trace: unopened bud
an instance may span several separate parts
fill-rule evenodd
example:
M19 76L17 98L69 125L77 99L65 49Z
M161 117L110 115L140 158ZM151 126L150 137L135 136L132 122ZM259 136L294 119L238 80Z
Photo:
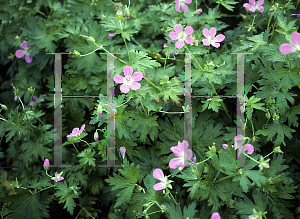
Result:
M78 51L74 50L74 52L75 56L80 57L80 53Z
M27 89L29 90L28 91L33 94L35 89L36 88L32 89L32 87L31 87Z
M94 140L97 141L97 140L99 136L98 135L98 134L97 130L94 134Z
M2 108L2 109L7 110L7 107L5 106L6 105L0 104Z
M95 43L95 42L94 38L90 36L89 39L90 42Z
M128 19L130 15L130 12L128 8L127 7L126 5L125 11L125 15Z

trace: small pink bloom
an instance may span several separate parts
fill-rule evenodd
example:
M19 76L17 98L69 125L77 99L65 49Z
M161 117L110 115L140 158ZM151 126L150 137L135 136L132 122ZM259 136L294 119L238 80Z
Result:
M166 186L167 188L167 184L169 184L174 181L172 181L167 179L167 177L165 177L161 169L158 168L154 170L153 173L154 178L160 180L161 182L154 185L153 187L156 191L164 189Z
M44 162L44 169L47 170L49 169L50 163L48 159L45 159Z
M57 182L62 180L65 178L61 177L61 176L63 172L62 171L59 175L56 171L55 173L55 177L52 177L51 179L56 181Z
M117 8L113 10L116 12L119 10Z
M170 168L175 169L180 165L179 170L182 170L186 165L186 161L191 159L193 154L192 150L187 148L189 146L187 141L183 140L183 142L178 142L178 145L174 147L171 147L171 151L179 158L174 158L170 160L169 165Z
M178 11L180 10L180 6L184 12L187 12L188 10L188 6L185 4L189 4L192 3L192 0L175 0L176 6L175 5L175 10Z
M35 101L31 101L29 105L32 106L33 106L34 102Z
M282 44L279 49L282 54L287 54L300 51L300 34L296 32L293 32L291 36L291 41L294 46L293 46L289 44Z
M79 135L83 132L81 131L84 131L85 125L84 123L79 131L79 128L75 128L73 129L71 134L66 137L70 137L77 136L75 137L81 136Z
M193 28L191 26L187 26L186 25L184 33L182 30L182 28L181 24L177 24L174 26L174 30L177 32L170 32L169 37L173 40L178 40L175 45L177 47L175 48L181 49L184 45L184 40L187 44L191 44L193 41L193 37L187 35L191 35L193 32Z
M112 34L108 34L108 38L109 40L113 38L115 35L114 33L110 33Z
M34 58L30 58L30 54L29 50L28 52L29 48L26 41L23 41L23 43L21 43L21 47L25 50L17 50L15 53L15 54L17 58L22 58L25 54L25 60L27 63L31 63L33 59Z
M202 11L202 9L197 9L197 12L196 13L200 14Z
M17 94L16 96L15 94L14 101L16 101L18 97Z
M120 149L119 150L123 159L125 158L126 148L124 147L120 147Z
M295 16L300 17L300 14L293 14L291 15L297 15Z
M103 114L100 112L98 112L98 115L101 116Z
M205 46L207 46L211 45L217 48L221 47L220 46L219 42L222 42L225 38L226 37L222 34L220 34L215 37L216 33L216 28L212 27L209 31L205 28L204 30L203 28L203 35L208 39L203 39L202 41Z
M261 6L264 2L264 0L258 0L257 4L255 0L249 0L249 3L246 3L243 5L244 7L252 12L254 12L258 9L262 14L264 10L264 8L265 7Z
M244 142L244 137L242 135L237 135L234 139L235 143L235 147L234 145L232 145L233 148L234 146L236 150L241 147L243 146ZM247 154L252 154L254 151L254 147L250 144L246 144L245 147L244 152L248 151L247 152ZM228 145L226 144L222 144L222 147L225 149L229 148L228 147Z
M221 218L218 212L214 212L211 217L211 219L221 219Z
M134 69L130 66L127 66L123 68L123 73L124 71L125 79L123 76L119 75L118 74L114 76L114 81L118 84L123 84L120 86L120 90L124 93L126 93L130 91L130 89L135 90L139 89L141 86L141 84L135 81L139 81L142 80L143 76L142 72L135 72L132 76L133 70Z

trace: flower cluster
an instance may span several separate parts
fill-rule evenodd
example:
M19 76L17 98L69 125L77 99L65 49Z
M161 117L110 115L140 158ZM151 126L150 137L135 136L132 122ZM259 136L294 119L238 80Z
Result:
M67 137L76 137L80 136L80 134L84 131L85 125L84 123L79 131L79 128L77 127L72 130L72 134L71 132Z

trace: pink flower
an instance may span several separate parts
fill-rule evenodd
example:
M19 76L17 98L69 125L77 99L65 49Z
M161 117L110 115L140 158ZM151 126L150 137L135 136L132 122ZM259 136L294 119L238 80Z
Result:
M97 141L97 140L99 136L98 135L98 134L97 130L94 134L94 140Z
M16 96L15 94L14 101L16 101L18 97L17 94Z
M85 125L84 123L79 131L79 127L78 129L77 127L73 129L71 134L66 137L71 137L76 136L77 137L82 133L80 132L84 131Z
M154 170L153 173L154 178L160 180L161 182L154 185L153 187L156 191L161 190L167 187L171 188L172 190L172 187L170 183L174 181L170 180L168 180L167 177L165 177L161 169L158 168Z
M249 0L249 3L246 3L243 5L244 7L252 12L254 12L258 9L262 14L264 10L264 8L265 7L261 6L264 2L264 0L258 0L257 4L255 0Z
M117 8L113 10L116 12L119 10Z
M191 44L193 41L193 37L187 35L191 35L193 32L193 28L190 26L186 26L184 32L182 32L182 28L181 24L177 24L174 26L174 30L177 32L170 32L169 37L173 40L178 40L175 45L178 49L181 49L184 45L184 40L187 44Z
M300 37L299 33L295 32L293 32L291 36L291 41L294 46L293 46L289 44L282 44L279 49L282 54L287 54L300 51Z
M196 159L196 155L195 157L191 158L192 162L197 163Z
M61 177L61 176L63 172L62 171L59 175L56 171L55 173L55 177L51 177L51 179L56 181L57 182L62 180L65 178Z
M196 13L200 14L202 11L202 9L197 9Z
M124 147L120 147L119 151L120 151L122 158L124 159L126 151L126 148Z
M48 159L45 159L44 162L44 169L47 170L49 169L50 163Z
M214 212L211 217L211 219L221 219L221 218L218 212Z
M182 143L178 142L178 145L174 147L171 147L171 151L179 158L174 158L170 160L169 165L170 168L175 169L180 165L179 170L181 170L185 167L186 163L186 161L191 159L193 154L192 150L187 148L189 146L187 141L183 140L183 142Z
M112 34L108 34L108 38L109 40L113 38L115 35L114 33L110 33Z
M300 17L300 14L293 14L291 15L297 15L295 16Z
M125 79L123 76L119 75L118 74L114 76L114 81L119 84L123 84L120 86L120 90L124 93L126 93L130 91L130 89L135 90L139 89L141 86L141 84L136 82L142 80L143 76L142 72L135 72L132 76L133 70L134 69L130 66L127 66L123 68L123 73L124 71Z
M21 47L25 50L17 50L15 53L15 54L17 58L22 58L25 54L25 60L27 63L31 63L33 59L34 58L30 58L30 51L28 51L29 48L26 41L23 41L23 43L21 43Z
M234 139L235 143L235 147L234 145L231 146L236 148L234 149L237 149L243 146L244 142L244 137L241 135L237 135ZM247 154L252 154L254 151L254 149L252 145L250 144L246 144L245 147L244 152L248 151L247 152ZM222 147L225 149L229 148L228 147L228 145L226 144L222 144Z
M204 30L203 28L203 35L208 39L203 39L202 41L205 46L207 46L211 45L217 48L221 47L220 46L219 42L222 42L225 38L226 37L222 34L220 34L215 37L216 33L216 28L212 27L209 31L205 28Z
M188 6L185 4L189 4L192 3L192 0L175 0L176 6L175 5L175 10L178 11L180 10L180 6L184 12L187 12L188 10Z
M35 100L39 99L38 98L38 96L34 95L33 98ZM33 106L33 105L35 101L31 101L29 105L32 106ZM40 98L44 100L44 97ZM39 103L41 102L40 100Z

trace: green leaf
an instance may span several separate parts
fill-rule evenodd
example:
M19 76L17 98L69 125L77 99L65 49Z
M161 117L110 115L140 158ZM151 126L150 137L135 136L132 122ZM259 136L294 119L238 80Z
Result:
M82 164L80 165L83 166L88 163L90 167L91 165L95 167L95 160L97 160L93 157L95 153L94 151L92 152L90 148L85 149L84 151L77 155L77 157L83 157L78 161Z
M284 35L290 34L295 30L295 26L294 26L296 22L296 19L294 19L288 23L287 21L288 17L282 15L278 15L277 20L279 27L283 30L275 30L278 32L282 34L286 34Z
M129 53L130 60L128 63L128 65L132 67L135 73L136 72L142 72L144 75L145 70L161 66L161 64L147 56L147 53L146 53L142 51L138 51L130 50Z
M124 177L120 176L115 173L113 173L113 177L110 176L109 179L104 180L111 185L113 185L112 191L114 191L119 189L121 191L117 193L118 197L115 206L114 204L114 208L115 208L122 205L120 204L128 203L130 200L134 189L137 182L138 182L140 171L140 166L134 167L134 162L133 164L132 162L130 166L128 162L124 161L125 163L124 169L118 169L118 170Z
M208 109L212 109L213 111L218 113L218 112L221 107L221 102L223 102L223 100L218 97L212 97L214 98L210 98L204 101L200 101L204 104L202 107L202 109L203 111L208 108Z
M237 2L229 0L224 0L226 1L222 0L217 0L216 3L221 4L228 10L230 11L234 11L232 10L236 7L230 5L234 5L240 2Z
M265 111L265 108L263 107L264 103L256 103L258 102L262 99L260 98L258 98L254 96L251 96L249 100L247 97L248 96L245 96L246 108L246 110L247 118L250 119L252 118L253 109L255 108L256 109Z

